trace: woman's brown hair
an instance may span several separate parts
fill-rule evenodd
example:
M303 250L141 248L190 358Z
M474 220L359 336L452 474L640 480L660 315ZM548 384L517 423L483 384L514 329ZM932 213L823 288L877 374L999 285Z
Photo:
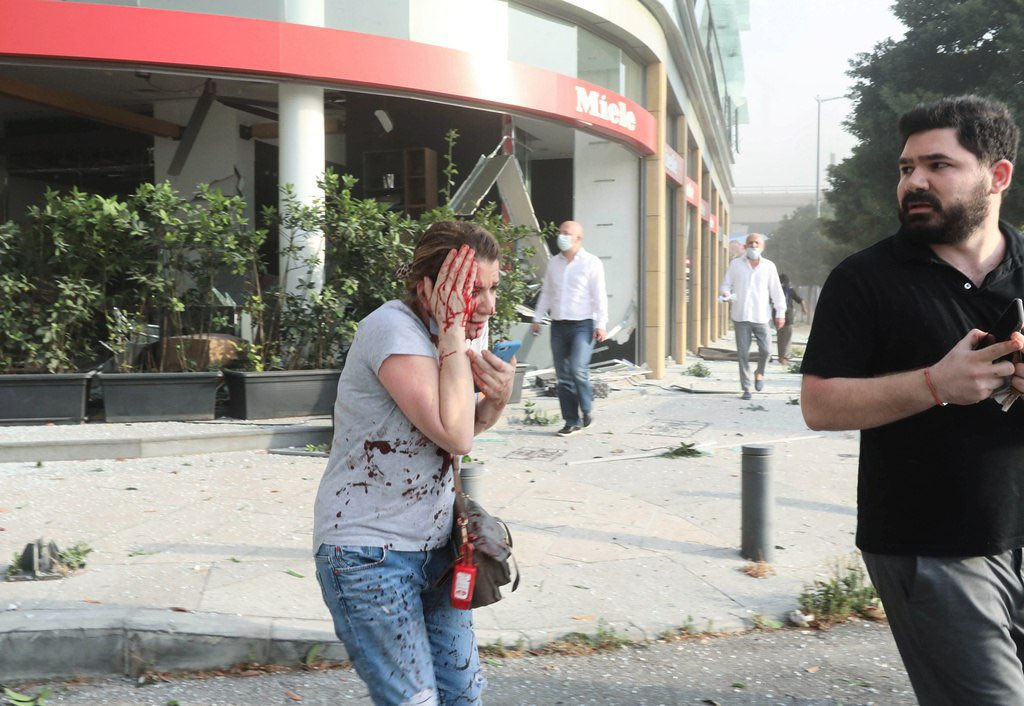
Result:
M446 257L452 249L457 249L464 244L474 250L477 260L488 262L500 260L500 246L492 234L477 224L460 221L439 221L434 223L426 230L415 248L412 262L406 275L405 284L406 292L415 299L417 285L425 276L435 282Z

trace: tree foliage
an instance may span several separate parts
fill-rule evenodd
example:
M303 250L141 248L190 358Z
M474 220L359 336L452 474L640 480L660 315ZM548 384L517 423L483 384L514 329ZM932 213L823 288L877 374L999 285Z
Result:
M793 285L821 285L831 269L846 252L822 234L820 222L815 213L814 204L808 204L798 208L792 213L785 216L773 232L769 243L767 255L777 266L780 273L788 274Z
M902 147L895 127L901 114L921 102L929 102L947 95L978 94L1006 101L1019 123L1024 123L1024 63L1021 59L1024 42L1024 0L896 0L892 10L908 30L900 41L887 40L852 61L849 73L855 82L852 92L854 110L845 127L859 140L850 157L830 170L831 191L825 196L834 215L824 221L825 234L848 252L859 249L893 233L897 228L895 188L898 177L897 160ZM1024 198L1019 193L1024 187L1018 185L1004 197L1002 217L1014 224L1024 223Z

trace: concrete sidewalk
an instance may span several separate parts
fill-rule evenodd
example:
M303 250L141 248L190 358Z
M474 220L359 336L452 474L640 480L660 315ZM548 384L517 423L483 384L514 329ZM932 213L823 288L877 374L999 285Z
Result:
M764 392L742 402L735 363L690 358L660 380L617 388L595 405L595 425L567 439L554 435L558 427L526 424L523 403L529 401L557 416L557 399L526 392L497 427L478 438L473 455L488 467L482 504L510 524L523 580L519 590L494 606L475 611L480 643L537 644L568 633L607 629L644 639L687 624L697 629L734 630L749 627L757 614L780 619L793 608L804 585L833 573L835 562L853 551L857 440L855 433L812 433L804 425L797 404L800 377L770 363ZM221 453L194 440L171 449L172 456L37 462L33 460L0 463L0 556L8 557L39 536L65 547L84 541L93 548L86 570L59 581L0 583L0 680L209 668L240 662L298 662L313 644L328 644L325 656L343 658L317 587L311 554L311 508L325 458L226 447ZM739 556L741 446L771 443L776 497L774 575L754 579L742 571L747 562ZM71 427L0 429L0 450L13 442L43 448L97 431ZM144 444L183 433L179 425L105 425L104 434ZM706 456L676 459L657 455L685 441L705 450ZM705 379L686 375L686 368L701 361L713 374ZM324 427L324 420L290 420L288 427Z

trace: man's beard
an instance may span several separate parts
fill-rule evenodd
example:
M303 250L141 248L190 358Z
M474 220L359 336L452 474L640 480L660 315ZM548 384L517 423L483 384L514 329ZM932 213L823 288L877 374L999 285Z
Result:
M905 195L899 207L899 218L901 223L900 234L916 244L923 245L954 245L963 242L969 238L973 232L983 224L989 214L988 186L982 181L963 202L944 208L938 198L929 192L916 192ZM925 216L907 214L907 207L910 202L925 202L933 207L934 212Z

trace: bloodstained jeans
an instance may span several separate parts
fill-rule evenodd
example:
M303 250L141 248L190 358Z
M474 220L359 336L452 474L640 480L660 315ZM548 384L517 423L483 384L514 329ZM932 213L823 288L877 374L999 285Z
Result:
M333 618L336 633L345 646L356 671L367 684L373 703L384 706L479 706L486 681L481 673L478 651L473 628L472 611L455 609L450 604L451 576L438 583L450 565L452 554L450 546L423 552L396 551L380 547L338 546L323 544L315 556L317 575L325 602Z

